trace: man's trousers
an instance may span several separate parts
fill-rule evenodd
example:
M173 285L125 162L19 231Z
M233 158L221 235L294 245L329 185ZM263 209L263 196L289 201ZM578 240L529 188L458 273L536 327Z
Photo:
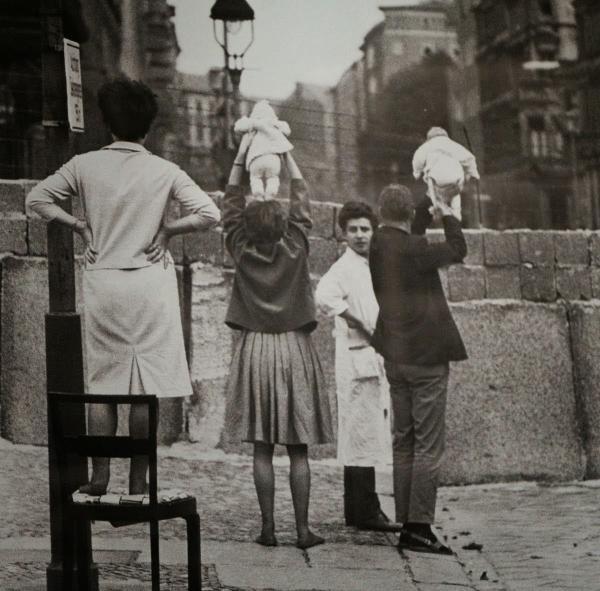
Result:
M432 365L431 366L399 364L386 361L385 367L390 389L394 425L393 434L393 474L396 516L396 521L402 523L412 522L432 524L434 521L439 472L444 451L446 398L449 372L448 364Z

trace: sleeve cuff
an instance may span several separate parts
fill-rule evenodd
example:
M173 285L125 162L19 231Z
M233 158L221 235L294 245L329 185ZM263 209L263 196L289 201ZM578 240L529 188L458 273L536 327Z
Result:
M242 186L238 185L228 184L226 187L226 194L231 195L237 195L244 196L244 191Z

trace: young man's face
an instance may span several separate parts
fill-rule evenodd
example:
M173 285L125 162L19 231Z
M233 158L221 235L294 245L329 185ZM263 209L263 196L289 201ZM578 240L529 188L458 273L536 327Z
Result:
M373 228L371 222L368 218L360 217L362 218L351 219L347 222L344 237L348 245L353 251L362 256L368 256L370 244L373 232Z

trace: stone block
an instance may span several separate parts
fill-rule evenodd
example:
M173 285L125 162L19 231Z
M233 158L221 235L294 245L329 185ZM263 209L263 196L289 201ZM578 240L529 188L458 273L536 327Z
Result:
M0 216L0 252L11 252L15 254L22 255L27 254L27 224L26 217L22 214L5 214Z
M485 264L492 266L517 265L520 263L518 233L509 231L501 232L488 231L483 233L483 237Z
M595 299L600 299L600 268L592 267L590 269L592 296Z
M483 233L479 230L464 230L463 232L467 246L467 255L463 261L465 265L484 265L484 254Z
M491 266L518 265L520 261L519 252L519 235L515 232L483 232L483 248L485 264Z
M2 414L1 428L2 436L16 443L45 444L47 434L46 401L45 326L45 315L48 309L48 289L47 264L45 260L7 257L2 261L1 334L1 357L0 390ZM78 266L77 281L78 309L81 303L80 274Z
M454 265L449 267L447 272L450 300L454 301L477 300L485 298L485 268L480 266Z
M530 263L534 265L554 265L555 261L555 253L554 236L552 232L544 231L519 231L518 235L521 263Z
M592 298L592 288L590 266L575 266L560 268L556 268L556 289L559 297L568 300L588 300Z
M575 369L574 375L575 381L575 389L578 397L587 463L585 479L600 479L600 398L598 394L598 385L600 381L600 349L598 342L600 331L600 303L595 302L575 303L570 308L570 321L571 339Z
M30 217L27 221L27 231L28 253L31 256L47 256L47 223L42 219L38 217Z
M230 363L233 331L226 326L224 322L230 298L231 285L227 276L219 269L208 265L198 264L191 267L191 303L190 368L193 381L200 381L223 377L228 375Z
M447 411L447 448L442 479L445 484L456 484L519 479L580 479L584 469L576 409L567 319L564 307L556 304L534 304L526 302L482 302L452 304L452 312L466 345L469 360L451 366Z
M31 217L27 219L27 236L28 254L31 256L47 256L48 252L47 247L47 222L39 217ZM85 250L84 242L79 234L73 233L74 254L77 256L83 255Z
M0 180L0 214L13 213L23 214L25 211L25 201L26 191L30 190L28 184L21 180Z
M184 258L188 263L200 261L222 266L224 253L223 234L220 228L217 228L206 231L187 234L183 237L183 252Z
M581 231L554 232L555 250L555 254L557 265L589 265L590 260L590 256L588 244L588 233Z
M337 259L338 253L338 248L337 243L334 239L327 240L322 238L312 237L309 238L310 246L310 271L315 274L322 275L326 272Z
M589 241L589 247L591 262L592 265L600 266L600 232L594 232L590 234Z
M488 267L485 269L486 283L486 297L489 299L521 299L521 295L520 272L519 267L514 267Z
M313 227L310 233L314 236L329 239L335 237L335 223L336 219L335 210L335 204L328 202L317 202L313 201L311 204L311 215L313 222Z
M191 442L199 443L202 449L214 449L219 446L222 437L226 437L225 424L226 394L226 377L208 379L194 379L192 383L194 393L184 409L188 427L188 436Z
M556 300L555 270L553 266L533 266L529 264L525 264L520 267L521 289L522 298L527 300L545 302L550 302Z
M318 325L312 336L325 377L325 386L332 413L334 432L337 433L337 404L335 380L335 340L333 335L334 329L334 319L325 317L320 315L318 318Z

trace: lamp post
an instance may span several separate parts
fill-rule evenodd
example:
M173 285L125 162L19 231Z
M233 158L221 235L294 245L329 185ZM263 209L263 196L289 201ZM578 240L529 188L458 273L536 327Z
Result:
M224 73L222 81L222 88L225 111L225 148L232 151L235 147L231 132L231 118L239 118L239 89L241 77L244 68L243 63L244 56L254 40L254 12L250 5L244 0L216 0L211 9L210 16L213 21L213 30L215 39L224 51ZM228 92L228 77L231 84L233 101L233 108L231 112L227 98ZM243 34L246 29L245 23L250 23L250 38L245 40ZM221 34L218 30L217 20L221 23Z

